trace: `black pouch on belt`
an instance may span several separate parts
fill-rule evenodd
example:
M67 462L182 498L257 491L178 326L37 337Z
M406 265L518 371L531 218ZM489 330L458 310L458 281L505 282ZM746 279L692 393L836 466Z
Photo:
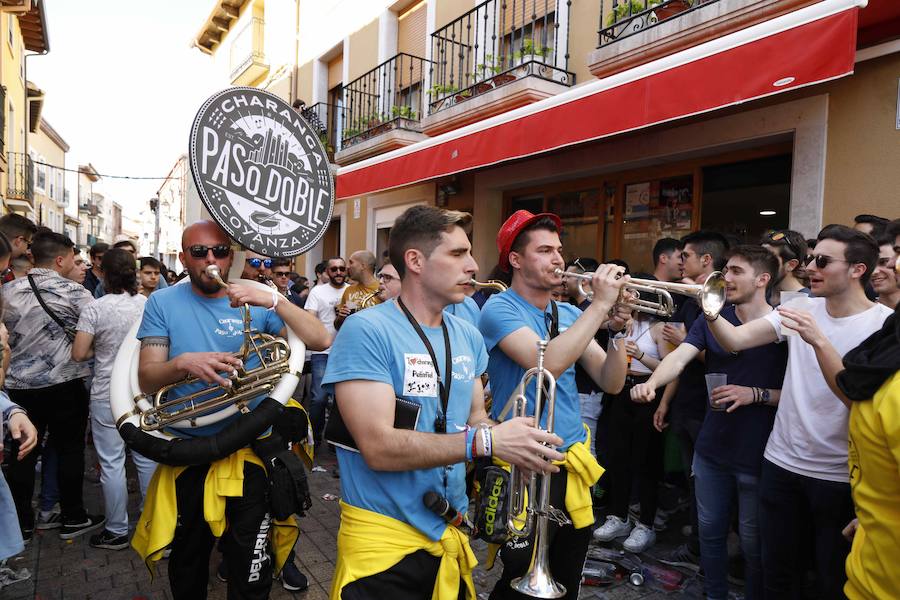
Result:
M269 487L270 506L273 517L277 520L288 519L293 513L303 517L311 507L311 499L305 470L300 458L290 451L283 439L276 431L269 436L255 441L250 445L254 451L265 464Z
M500 467L492 465L476 467L476 479L479 486L475 509L475 526L477 530L477 537L488 543L501 544L505 543L509 537L507 526L508 498L510 479L508 471Z

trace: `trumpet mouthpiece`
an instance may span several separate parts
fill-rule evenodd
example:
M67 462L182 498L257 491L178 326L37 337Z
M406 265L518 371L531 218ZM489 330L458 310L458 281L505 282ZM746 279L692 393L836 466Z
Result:
M206 267L206 272L207 276L216 281L219 285L223 287L227 287L227 285L222 278L220 270L217 265L210 265Z

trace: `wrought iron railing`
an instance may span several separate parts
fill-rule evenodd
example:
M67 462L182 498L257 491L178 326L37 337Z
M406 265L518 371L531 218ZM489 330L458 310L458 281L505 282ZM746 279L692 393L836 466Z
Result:
M254 16L235 36L229 52L230 77L233 80L254 63L263 63L265 59L263 48L264 20Z
M435 112L524 77L537 77L568 85L574 85L575 75L568 71L568 25L571 0L487 0L432 34L432 69L429 93L430 112Z
M8 182L7 197L12 199L23 200L34 203L34 166L31 157L24 153L18 152L7 152Z
M330 155L339 150L341 139L338 133L341 128L343 108L332 104L321 102L305 108L301 111L301 115L309 122L326 148Z
M345 86L343 90L344 107L337 115L341 122L341 144L344 148L394 129L418 131L424 105L424 89L428 60L401 52Z
M602 47L614 42L628 37L638 32L677 17L706 5L720 1L718 0L601 0L601 17L598 47Z

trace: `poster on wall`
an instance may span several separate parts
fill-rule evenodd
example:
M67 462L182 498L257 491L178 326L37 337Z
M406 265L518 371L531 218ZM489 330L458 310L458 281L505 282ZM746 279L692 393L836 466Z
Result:
M625 219L643 219L649 217L650 201L650 182L643 182L626 186L625 197Z

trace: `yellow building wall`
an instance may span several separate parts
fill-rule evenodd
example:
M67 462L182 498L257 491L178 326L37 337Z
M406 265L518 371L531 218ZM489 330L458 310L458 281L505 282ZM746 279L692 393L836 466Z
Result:
M21 66L24 49L18 18L8 13L0 13L0 58L0 82L6 89L6 104L3 108L5 117L4 138L4 164L9 152L25 153L25 130L27 126L27 115L25 97L25 83L21 76ZM0 178L0 190L5 198L8 187L9 164ZM13 31L10 37L10 27Z
M378 65L378 34L379 24L377 19L349 35L349 56L344 56L344 61L349 59L348 72L348 79L345 84L352 82Z
M569 17L569 55L568 70L576 74L575 84L581 84L595 79L588 67L588 56L597 47L598 37L597 33L600 20L600 2L596 1L580 2L571 2Z
M436 29L440 29L449 23L475 7L477 3L472 0L435 0L435 25Z
M49 217L50 213L62 213L63 209L59 207L54 199L49 198L51 179L56 187L58 170L45 166L46 182L43 192L37 187L37 164L34 177L35 187L35 220L40 224L53 227L57 231L61 232L60 228L61 224L53 222ZM65 152L39 127L37 132L29 134L28 139L29 151L34 153L35 159L50 165L61 168L65 168ZM63 199L64 187L57 192L58 198ZM41 222L43 213L46 218L45 222ZM45 209L41 213L41 207Z
M313 62L309 61L298 68L297 73L296 97L306 102L307 105L310 106L315 103L313 99Z
M828 84L829 100L825 193L823 209L823 224L835 223L852 224L854 216L861 213L881 215L891 219L900 218L900 134L896 128L898 93L898 76L900 72L900 53L858 63L854 75Z

